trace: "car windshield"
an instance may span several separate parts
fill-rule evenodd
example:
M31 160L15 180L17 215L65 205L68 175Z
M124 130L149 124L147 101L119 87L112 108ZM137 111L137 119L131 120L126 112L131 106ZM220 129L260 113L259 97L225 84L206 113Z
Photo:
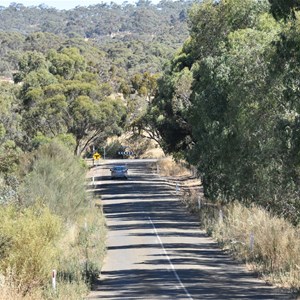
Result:
M124 166L117 166L113 167L113 170L116 171L125 171L126 169L126 167Z

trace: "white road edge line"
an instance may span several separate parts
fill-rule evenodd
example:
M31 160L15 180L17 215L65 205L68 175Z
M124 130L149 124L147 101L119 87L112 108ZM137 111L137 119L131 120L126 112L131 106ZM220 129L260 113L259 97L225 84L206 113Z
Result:
M168 260L174 274L177 280L184 291L190 300L193 300L192 296L190 294L183 284L172 262L166 250L155 226L151 218L149 216L148 218L152 226L159 241L164 253Z

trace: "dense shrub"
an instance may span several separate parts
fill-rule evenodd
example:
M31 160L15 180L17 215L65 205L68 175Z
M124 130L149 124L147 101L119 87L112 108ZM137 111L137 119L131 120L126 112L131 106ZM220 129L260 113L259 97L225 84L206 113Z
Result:
M85 169L81 161L72 154L68 149L58 142L52 141L51 143L41 146L30 164L31 171L26 176L21 189L21 197L24 205L31 205L37 198L42 200L53 212L60 216L65 220L73 220L84 210L87 205L85 186Z
M0 251L1 255L0 268L1 274L13 281L21 290L26 291L46 283L49 279L52 269L57 265L59 252L55 245L61 234L62 223L59 217L51 213L47 207L46 207L37 204L33 206L19 211L16 206L9 206L3 207L0 211L1 224L0 225Z
M104 218L101 208L94 208L92 196L87 194L86 187L86 165L58 141L51 141L40 146L37 151L23 156L22 163L18 175L22 183L20 189L3 178L0 182L1 187L5 187L0 194L2 201L0 233L0 282L0 293L6 295L6 299L21 299L23 295L29 299L81 299L88 291L91 281L99 275L105 250L105 225ZM57 269L57 288L55 293L51 286L51 273L53 269Z

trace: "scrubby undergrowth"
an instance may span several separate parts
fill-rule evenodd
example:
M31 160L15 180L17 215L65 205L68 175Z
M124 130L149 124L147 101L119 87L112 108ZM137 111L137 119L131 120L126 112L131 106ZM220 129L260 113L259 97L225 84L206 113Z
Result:
M273 215L261 207L254 205L248 207L238 202L224 206L220 204L213 203L206 199L201 194L200 210L199 207L199 193L194 193L186 190L183 196L183 200L186 205L193 213L198 215L201 224L204 229L217 240L222 247L230 252L236 259L245 263L254 271L260 274L267 282L296 291L300 292L300 227L293 225L285 219Z
M0 294L5 300L20 299L82 299L87 292L93 279L99 275L105 251L105 222L101 207L94 207L93 195L87 195L85 175L87 169L81 160L74 157L72 153L58 142L51 142L30 155L23 163L20 169L23 176L19 175L20 187L14 191L18 197L12 201L7 200L2 206L0 212L1 221L0 228L0 271L1 277ZM52 278L52 269L57 271L57 279L56 290L54 291L51 284Z

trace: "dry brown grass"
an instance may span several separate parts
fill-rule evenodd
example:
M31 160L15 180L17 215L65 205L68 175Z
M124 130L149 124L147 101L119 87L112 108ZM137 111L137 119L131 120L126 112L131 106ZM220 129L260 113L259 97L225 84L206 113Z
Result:
M210 234L225 248L229 251L239 260L247 263L250 268L260 274L267 282L296 291L300 292L300 226L295 227L283 218L274 216L262 208L257 206L247 207L238 202L232 204L225 207L218 203L210 201L204 198L202 190L200 186L200 181L190 176L186 176L185 180L182 180L182 174L190 173L170 159L166 159L159 162L160 172L163 176L172 176L168 178L173 184L180 181L181 185L181 198L188 210L198 215L201 225Z
M183 195L183 200L187 208L192 212L198 214L201 225L210 234L226 249L232 253L235 258L246 263L254 271L260 274L267 282L296 291L300 292L300 227L295 227L284 219L272 215L261 207L253 206L249 208L237 202L226 207L211 202L200 196L201 202L201 207L199 210L199 192L191 191L186 190ZM219 218L221 210L223 218Z
M25 294L21 292L14 286L10 284L5 284L0 287L0 300L54 300L52 299L61 300L82 300L84 295L88 294L88 287L83 282L79 283L71 283L65 282L63 283L58 283L56 291L55 292L50 285L46 288L42 289L35 289Z
M214 232L214 236L228 248L232 251L235 256L249 263L254 270L262 274L266 280L276 284L296 290L300 290L300 227L295 227L287 221L281 218L272 215L260 207L254 206L248 208L239 203L234 203L226 209L224 221L215 224Z
M191 174L191 172L186 166L184 162L175 162L175 160L174 159L170 157L165 157L167 158L159 159L157 163L158 169L159 174L162 176L187 176Z
M152 148L145 151L140 157L143 158L164 158L165 155L164 154L161 148L157 147L158 148Z
M30 293L24 294L22 291L22 287L15 284L14 279L14 275L12 271L9 271L6 273L11 274L6 277L2 276L1 275L0 282L0 300L39 300L43 299L42 291L40 289L36 289L33 291L28 292Z
M39 300L43 299L42 293L38 291L36 291L30 294L24 295L23 294L18 292L17 289L7 286L4 286L0 287L0 300Z

